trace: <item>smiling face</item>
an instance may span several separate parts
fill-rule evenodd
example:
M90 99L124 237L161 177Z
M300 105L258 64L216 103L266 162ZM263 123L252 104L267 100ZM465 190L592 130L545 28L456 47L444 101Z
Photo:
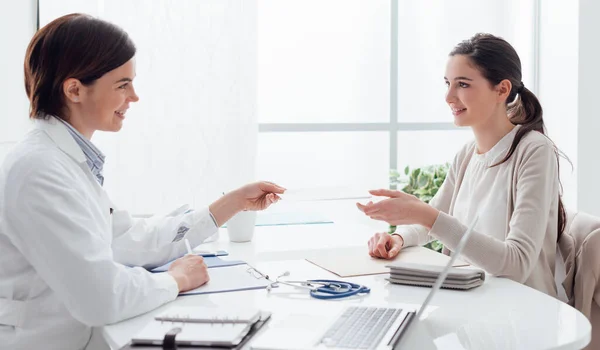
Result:
M446 94L446 101L451 109L454 116L454 123L458 126L476 126L488 122L490 118L497 114L499 108L504 107L504 102L499 97L498 89L490 83L472 63L468 57L464 55L454 55L449 57L446 69L445 82L448 88Z
M90 139L95 130L116 132L120 130L127 110L131 102L135 102L139 100L133 86L133 80L135 76L135 69L134 60L132 59L119 67L108 72L87 86L75 79L68 79L65 83L65 91L69 113L69 123L85 136Z

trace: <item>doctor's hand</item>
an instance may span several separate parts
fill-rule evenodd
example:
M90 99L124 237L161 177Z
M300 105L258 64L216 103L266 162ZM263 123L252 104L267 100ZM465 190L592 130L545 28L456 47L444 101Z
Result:
M403 246L404 242L401 236L397 235L391 235L385 232L383 233L377 233L372 237L368 240L369 255L372 257L388 259L391 259L398 255Z
M356 202L358 208L372 219L377 220L384 221L391 225L396 225L419 224L430 229L433 225L439 213L438 210L423 202L414 196L400 191L382 189L369 191L372 195L388 197L388 198L376 203L370 202L365 205Z
M168 272L176 281L180 292L183 292L191 290L203 285L209 281L207 266L204 261L203 257L195 255L185 255L185 256L174 261L170 266Z
M219 228L238 212L248 210L252 211L263 210L267 208L272 204L281 199L278 195L284 193L286 189L271 182L257 182L246 185L226 194L214 202L209 206L209 210L212 214Z
M273 183L264 181L248 184L234 191L241 201L244 210L256 211L263 210L267 208L281 199L277 194L283 194L286 189Z

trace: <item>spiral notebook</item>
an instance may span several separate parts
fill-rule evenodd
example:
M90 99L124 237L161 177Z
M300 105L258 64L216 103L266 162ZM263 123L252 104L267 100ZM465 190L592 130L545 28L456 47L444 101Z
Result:
M132 338L131 345L162 345L167 339L167 335L171 334L176 345L181 346L216 347L223 347L230 348L235 347L241 343L249 333L254 325L260 320L263 314L259 310L252 308L234 308L178 307L172 307L165 312L156 316L143 330Z
M385 279L393 283L417 286L432 287L445 267L425 264L414 264L402 262L398 262L387 266L390 270L390 277ZM448 269L450 270L440 288L466 290L471 289L482 285L485 280L485 271L478 268L453 268Z

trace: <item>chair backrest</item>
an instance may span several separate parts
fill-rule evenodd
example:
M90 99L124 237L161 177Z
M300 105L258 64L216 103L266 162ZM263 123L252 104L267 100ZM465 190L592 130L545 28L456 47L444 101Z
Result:
M592 342L589 348L597 348L600 344L600 320L598 311L600 307L600 217L593 216L582 212L568 212L565 232L558 243L559 249L563 258L566 271L566 276L563 284L570 304L583 313L592 323Z
M582 247L583 242L595 231L600 229L600 217L595 216L582 212L573 212L567 211L567 221L565 231L568 234L574 239L575 248L578 250Z
M590 316L590 309L593 298L600 306L600 287L597 281L600 274L600 218L583 212L568 212L565 233L559 242L559 249L564 260L566 271L566 277L563 285L569 299L575 307L581 311L588 317ZM594 294L598 294L596 299Z

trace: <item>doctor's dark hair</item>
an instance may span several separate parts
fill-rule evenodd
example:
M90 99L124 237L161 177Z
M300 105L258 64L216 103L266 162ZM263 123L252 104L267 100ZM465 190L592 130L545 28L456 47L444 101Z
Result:
M91 85L98 79L108 72L119 67L129 61L136 53L135 45L124 30L113 24L84 14L74 13L57 18L36 32L29 44L26 53L24 64L25 89L30 102L29 118L46 118L49 114L65 119L65 97L63 91L63 82L70 78L78 79L83 85Z
M508 114L510 122L515 125L521 125L505 157L499 162L491 166L493 167L499 165L510 159L521 139L529 132L535 131L545 135L545 128L542 108L538 99L530 90L525 87L522 81L521 62L516 50L505 40L490 34L478 33L471 38L460 43L450 52L450 56L465 55L470 61L482 74L491 85L495 86L505 79L511 82L512 88L506 101ZM566 212L559 193L558 204L558 241L562 235L566 225ZM554 148L558 164L559 158L562 154L555 146Z

